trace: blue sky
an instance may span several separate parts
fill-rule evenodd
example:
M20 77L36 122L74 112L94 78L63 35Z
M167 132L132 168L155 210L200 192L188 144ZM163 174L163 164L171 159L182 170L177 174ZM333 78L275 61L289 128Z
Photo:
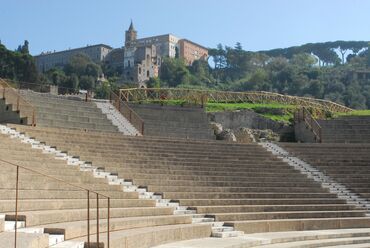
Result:
M340 40L370 40L370 0L138 0L12 0L0 0L0 40L10 49L14 49L26 39L30 42L30 52L35 55L43 51L62 50L100 43L104 43L116 47L122 47L124 40L124 31L128 28L131 17L140 37L170 33L189 39L208 47L214 47L219 43L232 46L237 42L241 42L245 50L261 50L298 45L310 42L316 42Z

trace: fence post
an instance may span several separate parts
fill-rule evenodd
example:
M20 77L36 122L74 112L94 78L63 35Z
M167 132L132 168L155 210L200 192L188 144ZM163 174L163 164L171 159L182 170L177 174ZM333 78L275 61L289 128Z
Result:
M19 179L19 166L17 166L16 173L16 197L15 202L16 200L15 205L15 234L14 247L16 248L17 246L17 231L18 215L18 195Z
M16 110L19 111L20 97L19 93L17 97Z
M90 248L90 192L91 191L87 190L87 248Z
M107 200L108 201L107 204L108 202L107 209L108 207L107 220L107 247L109 248L110 246L110 197L108 197Z
M35 110L33 110L32 113L32 124L30 125L35 126Z
M99 248L99 195L100 194L96 193L97 200L96 213L97 230L97 247Z

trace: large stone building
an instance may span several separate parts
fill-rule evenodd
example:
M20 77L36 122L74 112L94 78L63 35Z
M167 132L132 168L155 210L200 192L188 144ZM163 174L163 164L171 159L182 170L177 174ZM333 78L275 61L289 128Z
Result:
M138 82L140 86L144 86L146 81L147 81L152 77L158 76L158 71L161 64L161 59L164 57L169 57L173 58L178 57L184 59L189 66L196 60L202 59L206 60L208 57L208 49L189 40L185 39L181 39L171 34L162 35L138 39L137 36L137 32L134 27L132 21L129 28L125 33L124 61L123 65L125 78L134 82Z
M124 57L123 78L127 81L135 82L139 84L139 87L145 87L145 82L149 80L150 78L158 76L158 69L161 63L161 59L157 52L157 48L154 44L146 43L142 44L138 46L137 39L137 32L134 28L132 21L129 29L125 33L125 38Z
M179 57L184 59L188 65L190 65L196 60L206 60L208 57L208 49L187 39L182 39L180 40L179 41Z
M84 54L88 56L93 62L99 63L105 60L106 56L111 52L113 48L107 45L101 44L96 45L88 46L85 47L56 52L50 52L42 53L39 55L34 57L37 67L40 72L44 72L52 68L57 67L62 67L67 64L71 57L77 54Z
M140 87L144 87L146 82L153 77L157 77L161 66L162 58L167 57L174 58L176 57L183 58L189 66L196 60L202 59L206 60L208 57L208 49L187 39L181 39L171 34L168 34L137 39L139 38L132 22L129 28L125 33L125 43L123 48L113 49L109 46L102 44L80 48L57 52L51 52L43 53L35 57L37 67L39 71L44 72L55 67L61 67L68 63L69 59L73 56L80 53L85 54L97 63L105 62L112 67L121 72L123 81L127 82L138 83Z

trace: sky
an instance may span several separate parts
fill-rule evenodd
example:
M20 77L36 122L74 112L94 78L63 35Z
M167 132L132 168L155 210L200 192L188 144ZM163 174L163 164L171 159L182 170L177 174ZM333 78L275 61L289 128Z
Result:
M234 46L236 42L240 42L245 50L255 51L281 48L313 42L319 42L341 40L370 40L370 0L130 0L0 0L0 39L2 44L13 50L28 39L31 54L36 55L44 51L58 51L90 45L103 43L115 48L122 47L124 42L124 32L129 26L131 18L140 38L170 33L182 38L186 38L207 47L216 47L219 43L229 46Z

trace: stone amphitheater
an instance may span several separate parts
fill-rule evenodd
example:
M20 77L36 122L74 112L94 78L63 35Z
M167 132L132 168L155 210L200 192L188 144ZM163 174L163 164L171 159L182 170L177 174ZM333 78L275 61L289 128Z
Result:
M254 247L268 248L279 247L299 248L326 247L357 248L370 246L370 117L348 117L320 121L322 136L320 143L316 142L307 123L297 123L297 131L300 143L257 143L243 144L215 140L204 109L197 107L183 107L142 104L113 104L109 101L97 100L84 101L83 99L7 88L1 92L0 107L0 164L3 172L0 177L0 247L39 248L49 247L60 248L104 247L119 248L231 248ZM137 113L146 125L142 130L121 113L122 108ZM26 108L33 105L33 112Z

